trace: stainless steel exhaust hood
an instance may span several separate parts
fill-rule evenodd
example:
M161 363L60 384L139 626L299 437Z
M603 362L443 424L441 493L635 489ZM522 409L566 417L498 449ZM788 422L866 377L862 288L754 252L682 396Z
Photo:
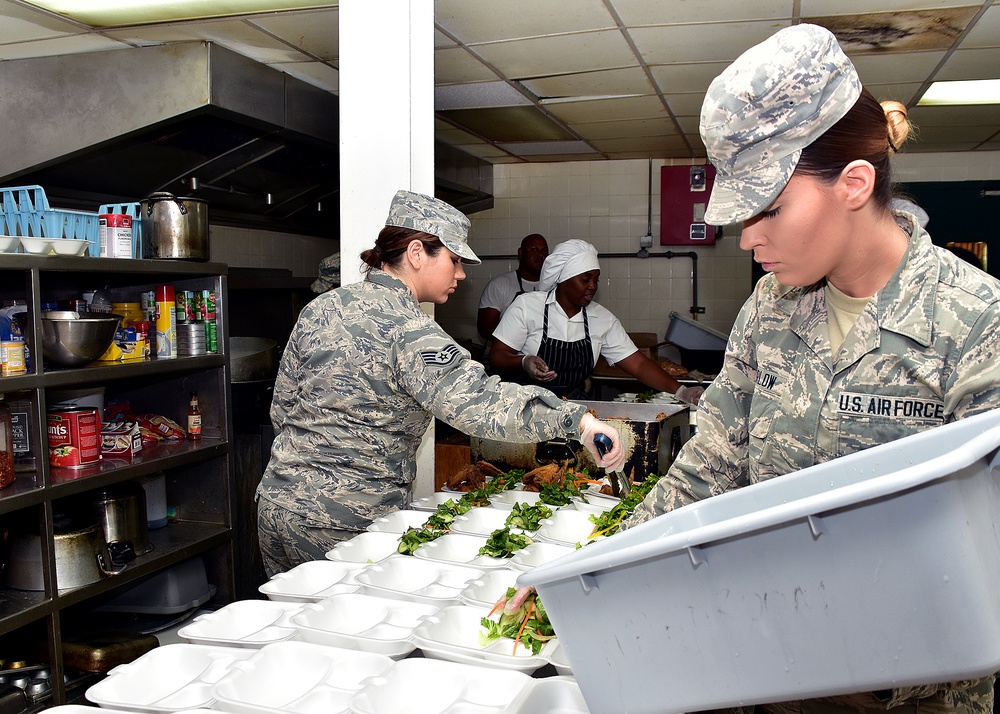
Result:
M103 203L137 202L157 190L207 200L212 223L262 228L334 238L339 236L339 196L338 97L212 43L188 43L0 62L0 116L6 140L0 143L0 186L42 185L54 207L94 211ZM448 171L445 200L478 210L492 203L492 167L466 155L464 164L474 163L476 170ZM456 165L454 155L441 168ZM455 176L473 180L467 187Z

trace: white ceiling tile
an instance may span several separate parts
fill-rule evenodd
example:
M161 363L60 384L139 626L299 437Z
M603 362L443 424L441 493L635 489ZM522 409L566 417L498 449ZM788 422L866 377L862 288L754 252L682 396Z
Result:
M627 68L561 75L523 80L522 83L538 97L569 97L638 94L651 94L654 89L642 69L638 67Z
M339 15L338 8L327 9L297 13L281 13L259 17L255 17L248 22L261 28L272 35L305 52L320 60L335 61L339 55Z
M1000 47L985 49L957 50L951 54L944 65L935 76L933 80L940 81L971 80L980 79L1000 79Z
M521 38L535 37L579 31L614 28L615 22L600 0L503 0L435 0L435 22L466 44Z
M16 44L0 45L0 60L9 60L60 55L66 55L90 52L124 49L129 46L117 41L95 34L81 34Z
M630 33L647 63L655 65L682 62L730 62L750 47L759 43L790 23L786 21L767 22L745 22L641 28L633 28Z
M459 47L435 49L435 84L457 84L482 81L493 81L498 79L495 73L474 57L466 49Z
M650 66L650 70L661 91L665 93L678 92L705 92L713 79L717 76L728 66L730 62L707 62L703 63L693 63Z
M434 44L435 48L446 47L452 47L456 46L456 42L439 30L435 28L434 37Z
M301 62L285 63L280 62L269 65L317 88L336 94L339 92L339 71L335 68L320 62Z
M980 147L979 143L958 141L953 143L927 143L929 142L920 143L915 146L908 147L908 150L912 152L918 151L921 153L946 153L971 151Z
M687 116L700 115L705 95L704 91L695 93L671 93L665 95L670 110L676 115L681 116Z
M24 42L55 37L68 34L78 34L84 29L78 24L55 17L51 15L3 0L0 0L0 18L2 18L2 30L0 30L0 43Z
M456 147L476 157L486 159L493 161L499 158L504 158L512 156L508 152L501 149L490 144L482 143L470 143L468 144L455 144Z
M988 140L997 133L997 125L985 126L932 126L926 125L921 127L915 138L914 145L927 144L934 144L972 142L977 144Z
M698 115L691 115L685 116L675 115L676 121L682 132L689 135L699 135L700 114Z
M614 30L537 38L479 45L473 49L509 78L519 79L624 67L635 65L637 60L619 31Z
M592 142L596 148L603 152L634 151L644 151L651 155L660 155L664 152L688 152L690 148L684 138L678 135L669 136L642 137L626 139L608 139L596 140Z
M569 123L596 121L605 121L610 118L623 119L664 118L668 116L660 98L652 94L651 96L566 103L546 107L552 114Z
M654 119L619 120L599 122L570 124L572 128L587 139L608 139L632 137L642 137L678 135L677 128L668 116L662 118Z
M794 0L741 0L737 3L732 0L699 0L695 2L664 2L664 0L612 0L612 4L626 26L675 24L680 23L713 22L730 22L740 20L751 20L785 18L793 17Z
M313 59L284 42L271 37L260 29L242 20L222 20L197 23L178 23L147 28L131 28L107 31L107 35L142 46L176 42L197 41L212 42L259 62L269 63L305 61Z
M1000 5L994 4L982 16L963 41L961 45L962 49L980 47L995 47L1000 46Z
M904 53L868 54L850 57L858 72L863 84L880 84L918 82L924 81L944 56L944 52L914 52Z

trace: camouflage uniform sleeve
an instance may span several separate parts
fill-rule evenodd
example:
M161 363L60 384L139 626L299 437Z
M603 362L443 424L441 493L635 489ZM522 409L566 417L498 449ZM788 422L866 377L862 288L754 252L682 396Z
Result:
M288 413L296 403L298 386L301 382L300 375L301 363L299 357L297 340L299 331L297 323L291 334L286 346L283 351L276 377L270 410L270 417L273 428L276 434L280 432Z
M699 405L697 433L684 446L674 463L623 525L623 530L680 507L748 484L749 409L757 373L753 335L757 312L755 296L751 297L743 307L730 336L722 369L719 375L706 390Z
M499 377L487 377L482 365L472 360L469 352L461 348L435 323L428 319L425 324L403 326L403 339L396 342L388 358L396 362L394 372L401 388L408 393L425 409L436 417L465 433L483 438L521 443L529 443L557 437L571 437L579 435L579 423L586 409L583 405L563 401L546 389L501 382Z

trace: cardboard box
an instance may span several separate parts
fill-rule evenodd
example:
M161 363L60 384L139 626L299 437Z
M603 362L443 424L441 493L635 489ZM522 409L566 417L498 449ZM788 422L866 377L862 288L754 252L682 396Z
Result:
M134 422L121 421L102 424L101 433L101 456L132 461L142 450L142 440L138 424Z

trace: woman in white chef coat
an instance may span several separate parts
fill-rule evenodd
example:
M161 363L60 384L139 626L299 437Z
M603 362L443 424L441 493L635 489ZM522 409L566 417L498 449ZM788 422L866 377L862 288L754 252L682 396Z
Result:
M494 342L490 352L490 364L503 373L521 373L531 383L541 384L560 396L576 399L586 399L586 384L600 355L654 390L668 392L689 403L695 403L703 390L699 387L685 387L661 368L657 363L640 353L620 322L613 314L594 300L601 272L596 247L582 240L572 239L559 244L545 260L542 267L538 292L522 294L506 309L494 334Z

